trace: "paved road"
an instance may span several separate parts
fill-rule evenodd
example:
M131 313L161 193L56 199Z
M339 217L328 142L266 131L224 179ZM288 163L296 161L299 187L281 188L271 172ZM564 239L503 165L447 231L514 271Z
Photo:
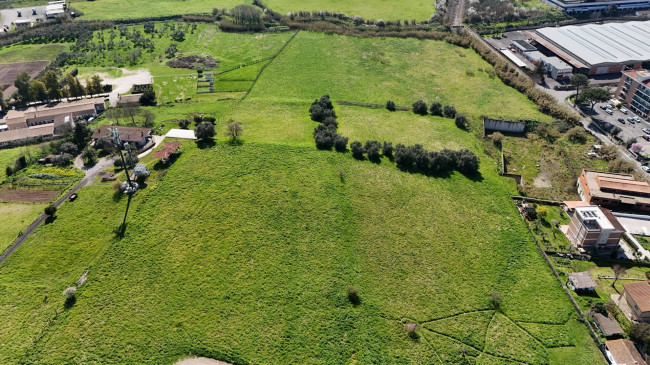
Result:
M93 167L86 170L86 176L75 186L53 204L57 208L73 194L89 183L92 182L99 172L106 168L111 166L113 162L111 158L103 158ZM48 217L44 214L43 214L30 224L30 225L23 233L10 247L5 250L0 258L0 265L17 249L24 243L27 239Z

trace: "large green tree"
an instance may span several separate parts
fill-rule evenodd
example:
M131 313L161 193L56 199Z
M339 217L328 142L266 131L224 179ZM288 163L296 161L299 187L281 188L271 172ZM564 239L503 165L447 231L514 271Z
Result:
M59 78L57 74L52 70L48 70L43 77L43 82L44 82L48 98L51 100L60 99L62 95L60 85Z
M576 87L576 98L578 97L580 89L580 87L585 87L589 85L589 81L587 76L583 74L576 74L572 76L571 75L570 81L572 86Z
M30 83L30 91L32 98L32 100L40 101L44 101L48 99L48 96L45 84L39 80L35 80Z
M582 90L580 94L580 99L585 101L589 103L592 110L593 110L596 103L601 102L606 102L612 98L612 94L608 89L602 88L587 88Z
M16 87L19 98L22 103L26 103L32 101L32 95L30 89L30 76L25 72L21 72L23 73L18 74L14 82L14 86Z
M68 73L65 78L65 90L66 97L77 97L85 95L85 92L83 87L76 77Z

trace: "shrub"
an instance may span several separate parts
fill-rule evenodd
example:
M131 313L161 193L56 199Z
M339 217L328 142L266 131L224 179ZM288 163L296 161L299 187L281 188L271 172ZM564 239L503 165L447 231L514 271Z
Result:
M630 161L621 158L617 158L609 162L608 167L608 171L616 173L632 173L635 171L636 167L634 163Z
M364 159L363 153L365 152L363 146L360 141L355 141L350 144L350 149L353 157L360 160Z
M52 217L56 214L57 208L53 205L49 205L44 209L44 213L49 216Z
M368 143L366 143L366 145L365 149L369 160L373 162L379 162L380 160L380 150L379 145L375 140L375 144L368 145Z
M416 339L419 337L417 333L417 331L418 327L416 323L411 322L407 322L405 325L405 329L407 332L410 338L415 339Z
M390 111L396 111L395 104L393 101L389 100L386 104L386 109Z
M322 124L329 128L333 128L335 131L338 127L338 124L337 119L331 116L327 116L322 122Z
M348 138L337 134L337 135L334 139L334 147L337 152L344 152L347 150Z
M585 143L586 141L586 136L584 130L584 128L579 126L575 126L566 132L566 136L569 141L576 143Z
M144 106L152 106L156 105L156 95L154 91L152 90L147 90L142 93L142 94L139 99L140 104Z
M6 176L10 176L13 175L14 172L12 167L11 166L7 166L5 170L5 172Z
M332 105L329 95L323 95L320 99L316 99L311 105L309 111L312 121L322 122L328 117L337 118Z
M173 33L172 31L171 38L174 40L178 42L181 42L185 40L185 33L179 29L176 29Z
M419 100L413 103L413 113L421 115L425 115L428 113L427 110L427 105L423 100Z
M77 153L77 147L74 143L70 142L65 142L60 146L59 151L62 153L67 153L71 155L76 155Z
M314 136L317 148L323 150L331 150L334 145L334 140L336 136L338 136L333 128L329 128L322 124L319 124L317 128L314 129Z
M52 163L57 166L66 166L70 164L73 158L73 156L67 153L61 153L63 154L56 155L51 159Z
M455 117L455 125L459 128L464 129L468 129L469 125L469 123L465 115L463 114L456 114Z
M489 136L494 144L495 145L499 146L501 145L504 138L504 136L502 133L498 132L494 132Z
M193 116L193 120L196 125L200 124L203 121L202 116L198 115L194 115L196 116Z
M500 293L496 292L492 292L490 295L490 303L493 309L497 311L501 311L501 307L503 299L503 297Z
M433 102L430 107L430 114L434 116L441 116L443 115L443 111L442 106L439 102Z
M194 131L195 131L195 135L198 139L202 140L206 140L211 139L215 136L215 130L214 126L210 123L207 123L203 122L197 126Z
M456 111L455 107L447 105L445 105L443 109L443 115L448 118L454 118L456 115Z
M353 286L348 286L347 291L347 296L349 301L354 305L358 305L362 302L361 301L357 288Z
M383 155L391 159L393 158L393 153L394 149L392 143L393 142L388 142L384 141L382 151Z
M460 172L467 173L474 173L478 171L480 162L478 157L471 151L466 149L463 149L458 152L457 163L457 167Z
M185 119L182 119L178 121L178 126L183 129L188 129L189 124L190 124L189 120Z
M555 128L550 125L546 123L539 123L536 129L537 134L542 138L548 141L548 142L552 143L556 140L558 136L558 132L555 129Z
M70 286L72 287L68 287L63 291L63 295L66 299L70 299L75 297L76 295L76 287Z

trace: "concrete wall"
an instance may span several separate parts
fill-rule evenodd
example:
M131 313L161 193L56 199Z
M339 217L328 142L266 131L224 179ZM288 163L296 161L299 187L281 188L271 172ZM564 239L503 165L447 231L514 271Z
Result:
M512 133L523 133L525 129L525 123L521 122L515 122L500 120L496 120L485 118L484 121L484 131L490 130L493 131L498 131Z

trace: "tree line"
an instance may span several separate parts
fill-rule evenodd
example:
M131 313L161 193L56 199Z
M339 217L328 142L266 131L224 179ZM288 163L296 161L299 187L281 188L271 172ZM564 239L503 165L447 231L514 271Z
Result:
M473 152L467 149L463 149L456 151L445 149L438 151L428 151L421 145L406 146L402 144L398 144L393 147L393 143L384 141L382 145L379 141L369 140L363 144L359 141L350 142L350 150L353 157L359 160L367 159L378 164L383 156L394 162L400 169L436 175L447 173L454 170L467 174L476 174L480 166L480 160ZM338 124L335 111L329 95L324 95L317 99L310 105L309 112L312 120L319 122L313 133L317 149L328 150L334 148L338 153L347 151L348 138L341 135L337 132ZM446 115L461 116L455 113L455 108L448 106ZM417 112L422 112L423 101L414 103L414 112L416 112L415 104L418 104ZM427 114L427 107L424 103L424 114ZM440 112L444 114L445 108L440 107Z
M69 98L73 98L88 95L97 95L108 91L105 85L102 84L103 79L96 74L86 80L86 86L82 85L77 78L75 70L61 78L59 74L53 70L48 70L39 78L32 80L26 72L19 73L13 83L17 90L11 95L12 105L17 106L22 106L32 102L47 102L60 99L64 97ZM0 94L1 99L3 94Z

